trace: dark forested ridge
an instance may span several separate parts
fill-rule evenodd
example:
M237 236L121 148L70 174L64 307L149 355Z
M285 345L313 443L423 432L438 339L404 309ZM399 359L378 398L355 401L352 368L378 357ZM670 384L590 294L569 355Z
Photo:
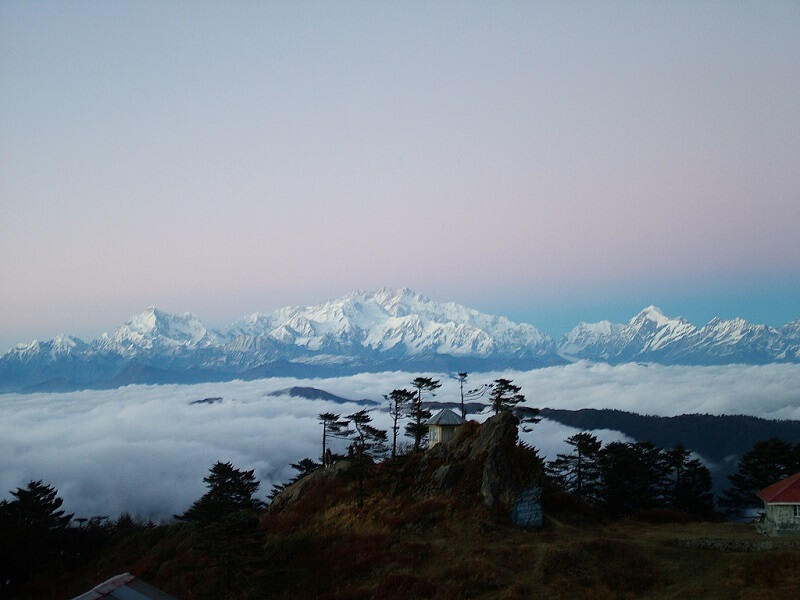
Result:
M736 462L758 441L774 437L793 443L800 443L800 421L780 420L770 420L742 415L724 415L688 414L671 417L644 415L619 410L605 409L591 409L569 410L545 408L539 412L542 417L582 430L609 429L619 431L637 440L648 440L660 447L670 447L680 443L707 459L719 464L735 466Z

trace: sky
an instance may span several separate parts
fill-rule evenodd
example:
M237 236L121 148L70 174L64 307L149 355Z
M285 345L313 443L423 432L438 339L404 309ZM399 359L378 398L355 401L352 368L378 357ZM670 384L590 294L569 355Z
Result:
M69 332L90 340L152 305L173 313L193 312L208 326L223 326L245 315L291 305L312 305L357 289L407 286L436 300L455 302L531 324L558 337L580 321L627 320L648 304L701 325L718 315L778 326L800 316L800 2L193 2L0 2L0 352L18 343Z
M65 509L79 517L105 515L114 518L126 511L143 518L166 519L185 510L206 491L202 480L215 461L231 461L238 469L253 470L261 485L258 497L263 498L275 483L285 482L296 473L288 465L306 457L317 457L321 451L321 431L316 415L328 411L345 415L361 410L363 406L268 395L291 386L315 386L347 399L368 398L379 402L389 390L406 387L417 374L397 372L315 380L277 379L189 385L127 386L114 390L84 391L61 394L0 394L1 429L0 442L0 499L11 499L8 492L37 479L57 488ZM686 413L745 414L767 418L800 419L797 392L800 387L800 365L691 367L631 364L616 366L582 363L523 372L481 374L485 381L503 375L521 386L529 406L569 409L610 408L668 417ZM548 459L571 450L563 441L579 431L545 419L520 436ZM458 401L458 380L434 374L442 383L435 400ZM380 407L370 412L376 426L386 429L391 425L387 409ZM595 433L606 443L628 439L619 432L602 430ZM208 397L222 397L217 404L190 404ZM480 422L488 415L476 415Z

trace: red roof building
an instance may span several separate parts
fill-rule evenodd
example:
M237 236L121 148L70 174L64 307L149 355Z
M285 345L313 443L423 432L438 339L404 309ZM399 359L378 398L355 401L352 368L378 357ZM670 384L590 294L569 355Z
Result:
M765 503L765 512L764 527L767 532L775 534L800 534L800 472L760 490L756 495Z
M767 487L757 493L758 497L762 499L765 503L783 503L800 504L800 472Z

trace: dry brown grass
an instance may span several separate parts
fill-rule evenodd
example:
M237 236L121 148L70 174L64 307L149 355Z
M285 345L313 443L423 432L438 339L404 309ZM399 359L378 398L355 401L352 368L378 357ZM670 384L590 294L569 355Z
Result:
M718 539L744 543L764 538L750 525L684 522L673 515L656 515L648 520L599 521L586 506L545 489L545 504L549 517L543 531L529 532L513 527L503 513L485 508L471 490L480 473L463 473L459 491L416 500L408 483L415 477L410 460L399 460L369 483L365 506L358 508L352 481L329 481L306 493L299 502L278 513L261 517L255 544L246 561L247 573L226 586L223 561L200 543L200 532L185 523L123 539L108 554L80 573L70 573L70 582L57 584L76 595L112 575L128 570L184 600L218 597L297 599L301 598L407 600L570 598L588 599L649 598L657 600L692 598L715 599L780 599L796 597L800 584L800 551L745 552L679 547L674 540ZM31 598L59 597L44 591L24 596Z
M643 557L636 546L630 543L603 538L576 543L563 547L553 547L547 551L540 565L543 583L572 597L583 595L590 591L592 597L638 597L656 587L662 585L662 577L653 562Z
M756 599L776 599L795 598L800 596L800 552L768 552L752 557L752 560L730 566L727 571L729 578L728 585L731 590L739 591L741 597L746 597Z
M775 598L800 584L794 572L800 572L800 552L774 553L760 557L754 554L678 548L671 543L676 539L714 538L736 540L761 539L752 527L744 525L687 522L682 514L662 512L642 515L636 520L601 523L585 504L573 501L561 505L545 531L527 533L511 526L502 514L485 508L475 496L468 493L470 479L479 480L479 473L463 473L459 493L417 499L379 479L369 487L367 501L361 510L356 506L354 491L345 485L330 488L298 507L303 516L281 515L277 529L272 522L267 527L271 532L285 531L288 525L309 532L312 548L295 559L314 563L314 576L306 575L295 597L360 598L430 598L434 600L460 598L510 599L538 597L549 598L644 598L665 599L694 598ZM401 464L393 466L393 477L401 477L409 470ZM546 500L552 505L564 499L552 492Z

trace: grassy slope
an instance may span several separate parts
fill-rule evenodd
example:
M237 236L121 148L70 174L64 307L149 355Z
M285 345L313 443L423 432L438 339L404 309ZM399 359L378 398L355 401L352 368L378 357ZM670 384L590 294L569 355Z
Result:
M719 523L686 523L654 524L635 521L602 522L552 492L546 499L548 514L545 530L530 533L511 526L503 515L483 507L476 496L465 493L415 500L402 476L401 464L381 466L364 508L357 508L352 483L326 480L304 494L298 502L278 514L262 513L238 533L235 521L217 529L185 524L132 531L81 568L40 579L18 597L70 598L115 574L128 571L184 600L204 598L299 598L356 599L466 598L505 599L538 597L549 598L791 598L800 590L800 549L787 549L750 552L676 547L674 540L709 538L740 542L765 540L751 525Z

